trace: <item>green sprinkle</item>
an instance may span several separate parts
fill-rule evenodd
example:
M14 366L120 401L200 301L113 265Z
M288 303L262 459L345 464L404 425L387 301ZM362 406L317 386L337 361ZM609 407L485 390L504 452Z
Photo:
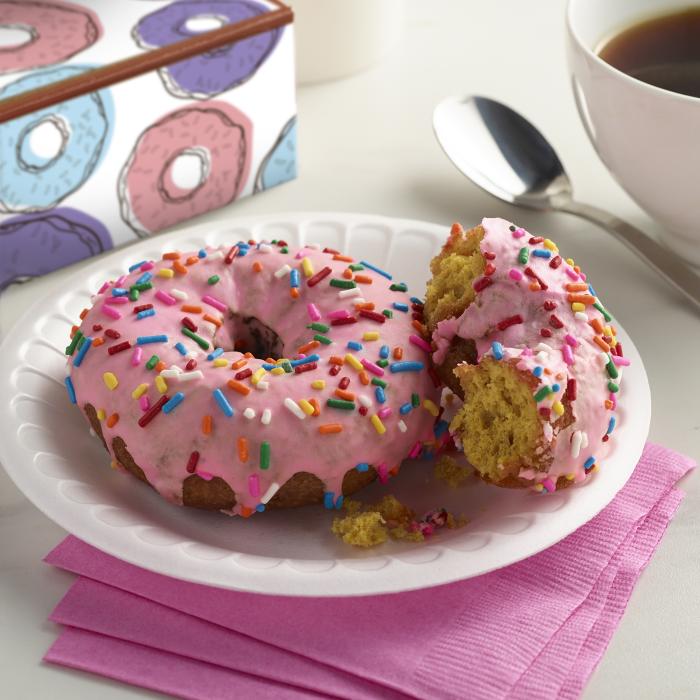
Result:
M386 382L382 380L377 377L373 377L371 381L372 384L380 387L384 389L388 388L387 387L387 382Z
M534 395L534 399L537 403L543 400L553 391L549 386L545 385L540 388Z
M280 362L278 366L282 367L284 369L285 373L293 373L293 368L291 364L290 360L286 359L281 362Z
M608 362L606 365L606 369L610 378L615 379L619 377L619 373L611 358Z
M348 401L339 399L329 398L327 401L327 406L329 407L341 409L346 410L354 410L356 406L353 401Z
M146 364L146 368L150 370L154 369L154 368L159 361L159 357L158 356L154 354L147 362Z
M212 275L212 276L208 278L207 282L209 285L213 285L219 282L221 278L217 275Z
M402 282L403 283L394 283L390 285L390 290L392 291L405 292L409 291L406 284Z
M411 404L414 408L420 406L420 399L419 394L415 393L412 393L411 398Z
M380 367L384 368L388 366L390 360L386 359L381 359L376 361L376 364Z
M315 322L310 324L305 327L312 329L321 333L325 333L329 331L330 326L320 323Z
M280 250L281 253L286 254L289 252L288 247L284 246L286 247L282 247Z
M345 289L351 289L356 287L355 281L336 278L330 279L330 285L334 287Z
M365 268L362 264L356 263L354 263L349 265L350 269L355 272L364 270Z
M193 340L204 350L209 349L209 343L205 339L193 332L189 328L184 327L180 330L187 336Z
M260 447L260 468L264 470L268 469L270 465L270 444L266 441L262 441Z
M148 290L152 288L153 286L151 282L144 282L137 284L133 285L132 289L136 289L140 292Z
M85 342L86 342L86 338L84 337L85 336L81 337L77 345L77 350L80 350Z
M140 293L138 289L135 286L130 288L129 295L129 299L132 301L136 301L139 299Z
M271 239L271 244L274 245L278 244L277 243L277 239L273 239L272 241Z
M324 335L317 334L313 336L313 339L325 345L328 345L332 343L331 339Z
M607 311L600 303L601 302L596 301L593 305L596 309L600 311L604 318L606 322L608 322L612 321L612 317Z
M522 264L526 264L528 262L529 256L529 251L527 247L524 247L520 249L518 256L518 262Z
M70 344L66 347L65 352L66 355L72 355L76 348L83 335L81 331L77 330L75 334L71 340Z
M612 393L617 393L619 390L619 386L615 382L609 381L607 386L608 386L609 391Z
M390 319L393 318L393 313L391 310L387 309L386 309L382 311L383 315Z

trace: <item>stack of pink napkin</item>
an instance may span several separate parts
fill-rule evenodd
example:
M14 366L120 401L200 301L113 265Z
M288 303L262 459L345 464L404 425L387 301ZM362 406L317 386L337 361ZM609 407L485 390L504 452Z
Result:
M203 699L252 697L281 699L314 698L576 698L602 656L626 606L637 579L653 553L684 495L674 485L694 465L689 459L658 446L648 445L631 480L601 514L555 546L525 561L477 578L426 590L386 596L315 599L265 596L221 590L164 577L117 560L70 536L46 557L48 563L80 575L50 617L65 626L45 657L47 661L95 673L181 697Z

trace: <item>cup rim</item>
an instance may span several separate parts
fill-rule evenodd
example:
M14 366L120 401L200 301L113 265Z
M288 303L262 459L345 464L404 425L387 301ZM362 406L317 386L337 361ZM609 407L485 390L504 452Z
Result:
M572 10L574 3L581 0L567 0L566 19L566 24L569 34L581 50L601 68L627 83L638 88L644 89L651 93L657 95L689 102L691 104L696 104L700 103L700 97L691 96L655 86L635 78L611 65L605 61L592 49L583 40L574 26L572 15Z

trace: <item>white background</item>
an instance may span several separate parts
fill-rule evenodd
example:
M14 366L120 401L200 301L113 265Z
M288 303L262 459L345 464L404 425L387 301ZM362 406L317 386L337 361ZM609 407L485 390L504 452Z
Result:
M535 214L503 205L472 187L447 161L431 135L432 105L449 93L478 93L499 97L526 113L555 144L582 200L610 209L653 235L656 227L625 195L606 172L587 141L574 109L564 57L563 0L501 0L485 3L472 0L407 0L404 33L400 45L380 66L344 81L302 88L299 93L300 179L208 216L211 221L242 215L293 210L363 211L449 223L457 219L470 226L486 215L512 218L533 231L545 232L587 270L598 292L636 342L649 372L654 406L651 439L700 459L700 368L700 320L697 313L622 246L590 224L562 215ZM606 655L583 695L588 700L700 697L699 649L700 645L700 478L696 473L683 484L689 494L632 597L631 603ZM40 659L58 631L44 620L72 579L40 563L41 557L65 535L33 507L0 472L0 672L3 698L26 698L114 699L155 695L80 673L40 665ZM30 301L69 281L80 269L73 268L10 290L0 297L0 328L4 331Z

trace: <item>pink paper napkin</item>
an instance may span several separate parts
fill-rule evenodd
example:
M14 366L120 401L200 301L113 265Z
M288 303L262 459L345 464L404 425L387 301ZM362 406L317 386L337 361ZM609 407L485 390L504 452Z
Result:
M636 580L650 558L684 494L673 486L693 465L692 461L664 448L649 444L630 482L600 515L558 544L528 560L481 577L436 588L397 595L342 599L301 599L223 591L164 577L119 561L70 536L47 556L47 562L83 576L55 610L53 618L71 626L48 652L47 659L189 698L236 697L248 691L245 683L277 682L275 697L303 697L311 693L341 698L409 696L419 698L576 698L604 652L629 599ZM196 678L206 676L214 666L219 676L229 674L228 695L219 696L203 682L201 692L194 681L185 688L168 682L170 666L185 662ZM148 649L148 672L132 669L125 658L139 650ZM100 638L103 660L91 660L88 643L75 641L77 634ZM113 663L107 650L115 644Z

